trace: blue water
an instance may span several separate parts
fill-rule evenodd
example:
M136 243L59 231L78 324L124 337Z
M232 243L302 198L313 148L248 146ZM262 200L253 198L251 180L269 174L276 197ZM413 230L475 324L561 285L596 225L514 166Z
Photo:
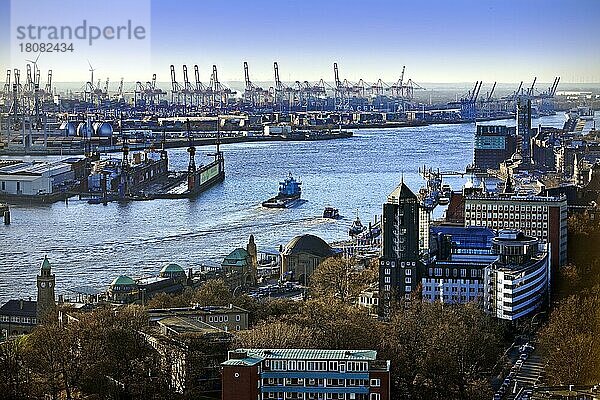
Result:
M236 144L223 146L226 163L226 180L193 200L161 200L123 204L91 205L75 199L46 206L13 206L11 226L0 225L0 303L10 298L35 296L35 278L42 260L46 254L55 268L58 294L69 288L86 284L103 290L119 273L135 277L156 275L163 263L174 262L185 268L197 268L202 264L217 264L236 247L245 245L250 234L254 234L259 250L276 250L296 235L310 232L330 242L347 238L347 231L358 209L364 224L380 213L387 196L399 182L402 176L413 190L417 191L423 182L418 173L418 167L424 164L444 170L463 170L472 160L472 141L475 130L475 124L460 124L397 129L356 131L353 138L331 141ZM295 208L280 210L262 208L259 203L277 193L278 184L290 171L303 182L303 198L309 201ZM184 169L188 166L186 149L169 150L171 169ZM337 221L321 219L323 208L328 205L336 207L345 218ZM559 115L534 121L545 125L562 126L565 117ZM449 182L454 188L463 183L465 179L457 178ZM212 151L211 147L200 147L198 155ZM514 124L514 121L496 121L495 124Z

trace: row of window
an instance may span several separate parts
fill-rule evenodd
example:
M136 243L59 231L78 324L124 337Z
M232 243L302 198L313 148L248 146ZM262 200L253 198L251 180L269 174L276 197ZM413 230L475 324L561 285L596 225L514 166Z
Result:
M360 296L360 297L359 301L361 305L378 305L378 300L380 300L376 297L366 296Z
M210 315L207 317L207 321L210 322L228 322L229 318L228 319L228 315L218 315L210 316ZM235 321L238 322L241 320L241 316L240 315L236 315L235 317ZM199 321L201 321L201 318L198 318Z
M2 315L1 317L0 315L0 322L4 322L29 324L36 324L37 322L36 318L32 317L10 316L6 315Z
M416 262L412 261L402 261L401 260L400 265L402 268L409 267L414 267L416 266ZM380 265L383 266L389 266L394 267L395 265L395 261L391 261L387 260L389 261L380 261Z
M381 379L344 379L302 378L263 378L262 381L263 386L294 386L317 387L366 387L368 384L371 387L381 387Z
M448 292L467 292L466 287L460 287L460 291L457 286L448 287L450 286L443 286L442 289ZM470 287L468 291L469 293L482 292L483 292L483 287L476 288L474 287ZM439 291L437 287L433 286L426 285L424 288L425 291Z
M467 203L465 206L465 210L487 210L510 211L530 211L537 212L548 211L548 206L512 205L486 204L475 204Z
M429 276L443 276L443 269L438 267L439 268L435 268L429 267ZM449 269L451 268L445 268L445 276L449 278L452 271L452 277L458 277L459 271L457 268ZM470 278L478 278L482 276L482 269L472 268L470 271ZM460 271L460 276L464 278L468 275L467 269L461 268Z
M410 285L405 285L405 291L406 293L410 293L412 290L412 286ZM391 291L391 285L389 284L385 284L384 287L384 291L388 292Z
M423 283L427 284L428 283L437 284L435 285L444 284L448 284L469 285L479 285L481 281L474 279L447 279L427 278L423 278Z
M364 394L350 393L326 393L328 394L320 393L302 393L280 392L269 392L262 394L262 399L273 399L282 400L286 399L317 400L332 400L336 399L343 400L381 400L381 397L379 393Z
M491 219L507 219L518 220L518 219L530 221L531 220L542 220L547 221L547 214L527 214L523 213L519 214L503 213L494 213L490 212L486 213L474 212L466 212L465 215L466 218L484 218Z
M475 295L471 296L467 295L460 295L462 296L455 295L449 296L451 295L443 295L443 296L438 294L434 295L428 294L426 294L422 297L430 301L434 300L437 301L443 299L445 303L452 299L453 302L457 302L459 301L464 303L465 302L477 299L479 296Z
M547 238L548 234L547 230L542 231L540 230L535 230L525 229L519 224L511 222L501 222L483 223L479 221L479 222L473 219L471 220L467 220L466 223L467 227L470 226L487 226L493 229L512 228L516 228L520 229L527 235L536 237L541 238Z
M385 277L384 278L384 283L389 284L391 283L391 277L387 276ZM408 284L412 283L412 279L409 275L408 277L405 277L405 283L409 283Z
M356 361L322 361L272 360L267 359L265 362L265 367L269 368L274 371L321 371L344 372L346 371L351 372L359 372L368 371L368 362Z

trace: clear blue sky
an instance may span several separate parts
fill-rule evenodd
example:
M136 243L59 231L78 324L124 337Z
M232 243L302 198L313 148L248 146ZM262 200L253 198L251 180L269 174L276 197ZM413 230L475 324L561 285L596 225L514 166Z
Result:
M600 18L600 1L594 0L471 0L422 1L374 0L298 0L284 1L258 0L246 1L148 0L151 5L151 64L118 66L126 80L148 80L151 73L155 71L163 82L169 79L168 66L185 64L200 66L202 80L207 81L211 64L218 64L220 80L243 80L242 63L248 60L253 81L272 80L272 62L278 60L282 79L316 80L320 78L331 81L333 77L332 64L337 60L342 78L356 81L360 78L371 81L381 78L387 81L397 80L403 64L407 66L407 76L418 82L473 82L477 80L507 82L530 81L534 75L542 82L551 82L555 75L561 75L564 82L600 82L600 57L597 22ZM88 74L83 64L58 65L52 66L60 78L84 79ZM6 17L7 0L0 0L0 25L5 31L0 38L5 44L8 28ZM99 69L115 72L119 61L104 53ZM7 54L4 44L0 56L4 60ZM69 13L58 8L57 13Z

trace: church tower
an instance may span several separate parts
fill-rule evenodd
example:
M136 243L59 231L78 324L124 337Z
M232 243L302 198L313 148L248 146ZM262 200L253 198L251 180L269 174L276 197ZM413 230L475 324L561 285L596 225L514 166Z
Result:
M55 306L55 275L51 273L51 265L46 256L41 266L39 275L37 277L37 316L38 322L40 322L44 314L50 310Z

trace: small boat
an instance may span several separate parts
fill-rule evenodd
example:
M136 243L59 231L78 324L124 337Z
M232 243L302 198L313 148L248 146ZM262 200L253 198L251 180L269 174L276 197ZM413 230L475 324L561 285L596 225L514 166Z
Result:
M341 217L338 209L331 207L325 207L323 214L323 218L334 219L340 219Z
M357 215L352 225L349 229L349 235L353 237L358 235L365 231L367 228L363 225L362 224L358 215L358 209L357 211Z
M293 206L300 199L301 195L301 182L294 179L290 172L288 176L284 181L280 182L279 186L279 190L278 195L263 202L262 205L263 207L272 208L288 208Z

